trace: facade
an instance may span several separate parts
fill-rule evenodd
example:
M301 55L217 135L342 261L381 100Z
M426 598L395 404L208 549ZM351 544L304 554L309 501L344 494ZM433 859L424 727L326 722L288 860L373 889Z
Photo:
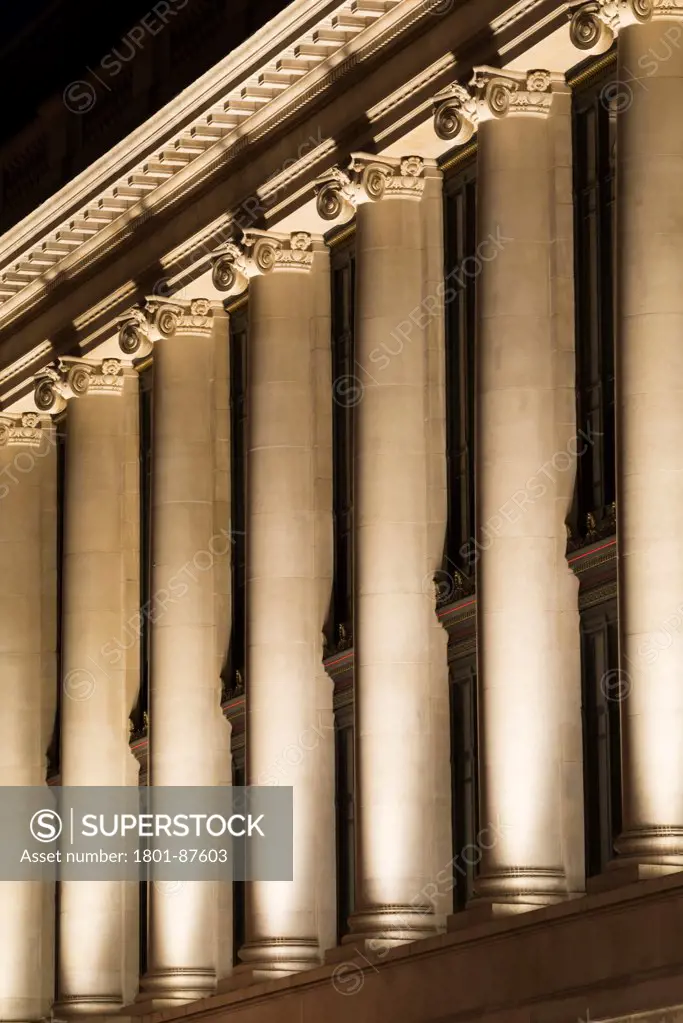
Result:
M682 255L683 251L683 0L465 0L297 0L28 214L12 212L5 185L17 168L16 142L0 155L8 230L0 238L0 684L3 693L1 785L282 785L294 788L294 881L140 886L122 881L0 884L0 1019L5 1023L143 1016L155 1021L236 1016L246 1023L366 1020L556 1023L603 1019L677 1019L683 1012L683 550L676 497L683 475Z

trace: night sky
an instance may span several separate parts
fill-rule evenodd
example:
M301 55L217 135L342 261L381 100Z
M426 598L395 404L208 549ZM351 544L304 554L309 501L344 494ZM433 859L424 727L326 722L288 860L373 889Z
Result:
M154 7L155 0L116 0L112 3L96 4L91 0L0 0L0 94L3 98L0 143L11 137L33 118L40 104L76 79L83 77L86 68L93 65L117 43L135 23ZM245 4L236 4L234 0L223 0L228 20L233 9L246 6L246 30L249 35L278 11L287 6L288 0L250 0ZM192 4L202 7L222 0L188 0Z

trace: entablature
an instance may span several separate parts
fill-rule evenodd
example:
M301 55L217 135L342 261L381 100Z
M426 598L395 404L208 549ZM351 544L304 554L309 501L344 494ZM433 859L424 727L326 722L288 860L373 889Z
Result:
M435 134L432 118L433 96L450 83L469 80L473 66L494 58L507 68L549 67L562 74L581 56L570 42L568 4L544 0L493 1L448 5L410 0L318 2L299 0L82 175L0 239L0 408L10 408L28 387L23 382L60 357L73 354L100 357L99 347L127 311L151 294L168 299L225 301L225 293L210 288L215 254L243 230L308 231L330 229L316 214L316 182L335 167L347 167L351 153L364 152L392 160L414 155L432 165L453 147Z

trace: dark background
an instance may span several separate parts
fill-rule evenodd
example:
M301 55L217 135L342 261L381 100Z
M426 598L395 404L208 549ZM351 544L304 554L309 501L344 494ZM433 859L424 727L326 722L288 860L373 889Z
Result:
M288 5L289 0L167 0L166 25L153 13L160 0L116 0L106 5L87 0L0 0L0 94L3 100L0 127L0 232L5 231L141 124ZM98 98L90 111L65 110L62 98L70 83L94 80ZM132 57L127 35L148 13L159 28L158 34L147 33ZM117 75L100 72L102 57L118 52L126 58ZM100 74L101 82L94 79L92 72Z
M129 29L154 8L155 0L119 0L106 4L95 3L91 0L0 0L0 94L4 99L0 144L13 135L35 116L39 105L54 93L60 93L74 79L82 78L88 66L96 66L103 55L123 39ZM212 55L196 52L196 62L207 70L214 62L210 58L220 49L219 60L288 4L288 0L188 0L184 8L168 18L169 27L181 20L187 23L203 18L213 22L216 13L223 12L222 27ZM177 92L183 87L177 82Z

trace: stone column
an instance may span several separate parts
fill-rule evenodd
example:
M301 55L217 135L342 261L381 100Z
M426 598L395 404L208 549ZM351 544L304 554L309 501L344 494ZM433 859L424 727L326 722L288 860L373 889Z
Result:
M244 251L229 244L215 263L214 280L220 288L243 291L251 275L249 307L249 417L248 422L246 747L248 784L292 786L294 814L294 874L291 883L253 882L247 886L247 939L239 955L254 979L283 976L312 967L320 963L319 937L331 929L320 920L329 910L331 900L320 892L321 836L331 824L330 815L321 815L320 784L331 776L332 746L316 733L320 713L331 713L331 685L321 694L324 621L328 610L330 578L330 545L329 473L318 431L329 427L330 408L321 408L320 397L329 394L329 370L319 352L324 342L329 349L329 264L323 243L302 232L288 235L249 230L244 236ZM327 883L334 886L333 872Z
M59 411L68 400L63 555L62 626L61 784L65 786L137 786L139 766L128 748L129 716L136 698L138 681L137 655L131 660L130 649L137 646L137 636L129 641L129 622L139 604L139 495L137 374L117 360L94 361L66 358L36 382L35 403L41 411ZM55 1011L65 1015L97 1015L115 1012L134 996L127 970L125 911L131 885L121 882L63 882L60 891L58 1005Z
M557 373L551 303L553 220L553 154L549 119L554 91L566 92L563 76L543 71L523 73L481 68L476 70L470 92L457 84L436 97L435 128L440 137L464 143L478 126L477 226L480 273L477 283L476 447L477 525L471 552L477 567L481 858L476 888L485 910L516 912L566 897L567 886L563 837L562 735L564 654L562 649L565 576L570 572L562 553L565 534L560 498L563 494L568 515L571 497L563 481L566 473L573 479L576 448L558 447L558 416L566 418Z
M355 608L354 612L357 846L356 853L356 901L348 943L355 947L369 939L389 946L431 935L439 926L427 887L434 877L434 850L443 846L435 810L444 793L435 794L424 781L442 778L434 763L434 751L444 747L433 733L436 683L447 676L432 669L435 650L445 654L444 646L434 642L435 612L434 572L440 567L443 539L442 480L434 469L441 441L434 417L439 408L431 385L438 384L438 337L426 338L430 312L441 316L443 291L429 303L424 292L434 272L424 228L425 162L418 157L385 160L359 153L353 157L349 175L336 170L320 183L317 209L325 219L336 220L357 209L356 264L356 356L364 394L356 407L354 465Z
M316 825L316 910L320 954L337 944L337 890L336 883L337 861L336 833L335 722L333 706L333 684L318 654L322 649L322 631L330 610L334 555L333 525L332 368L331 332L331 287L328 252L320 251L314 257L313 285L314 289L311 339L314 398L313 426L314 432L314 501L315 509L314 570L317 583L316 621L319 627L319 644L316 648L316 698L315 725L302 741L302 750L315 759L315 775L317 792Z
M46 754L54 728L57 689L56 670L56 435L49 418L28 413L21 415L0 415L0 576L3 590L0 599L0 681L2 710L0 721L0 786L45 786ZM39 1021L50 1014L54 987L54 884L1 882L0 895L0 1019L7 1021Z
M640 876L683 867L683 642L679 634L683 556L680 516L683 500L683 364L681 357L681 333L683 329L683 194L679 185L683 166L683 136L679 127L683 95L683 11L674 0L629 0L608 20L601 21L591 4L577 8L572 25L572 38L581 48L606 49L618 29L617 162L617 283L616 368L618 553L621 680L617 696L621 698L623 811L623 832L617 842L618 860Z
M215 463L215 381L216 357L212 305L206 300L164 302L152 299L121 326L120 345L129 352L156 341L154 359L152 540L153 557L151 606L150 781L152 786L213 786L225 781L228 769L219 763L220 756L229 757L229 726L220 710L221 685L217 653L216 603L216 563L229 542L227 523L224 534L215 533L216 490ZM141 985L141 998L155 1010L194 1000L213 993L217 981L219 883L212 881L174 883L156 882L149 886L149 970Z
M232 622L231 583L232 554L235 542L231 519L230 356L229 317L222 310L214 312L214 391L213 414L214 456L214 509L212 554L214 558L214 597L215 673L220 683L222 696L224 675L227 665ZM230 880L217 884L218 910L216 914L217 980L219 987L233 973L233 885ZM217 771L216 784L220 786L232 786L231 723L227 720L217 728Z
M422 205L424 296L420 312L411 325L411 334L417 327L416 319L424 328L427 369L426 397L428 514L428 569L425 578L425 586L438 577L443 564L448 511L447 484L446 435L444 242L444 203L441 172L427 168L425 174L425 190ZM454 855L452 825L453 798L451 784L451 724L448 658L448 634L434 612L430 624L430 694L428 702L431 761L425 796L432 804L433 837L429 884L423 890L435 913L437 929L442 930L453 907L452 860Z

